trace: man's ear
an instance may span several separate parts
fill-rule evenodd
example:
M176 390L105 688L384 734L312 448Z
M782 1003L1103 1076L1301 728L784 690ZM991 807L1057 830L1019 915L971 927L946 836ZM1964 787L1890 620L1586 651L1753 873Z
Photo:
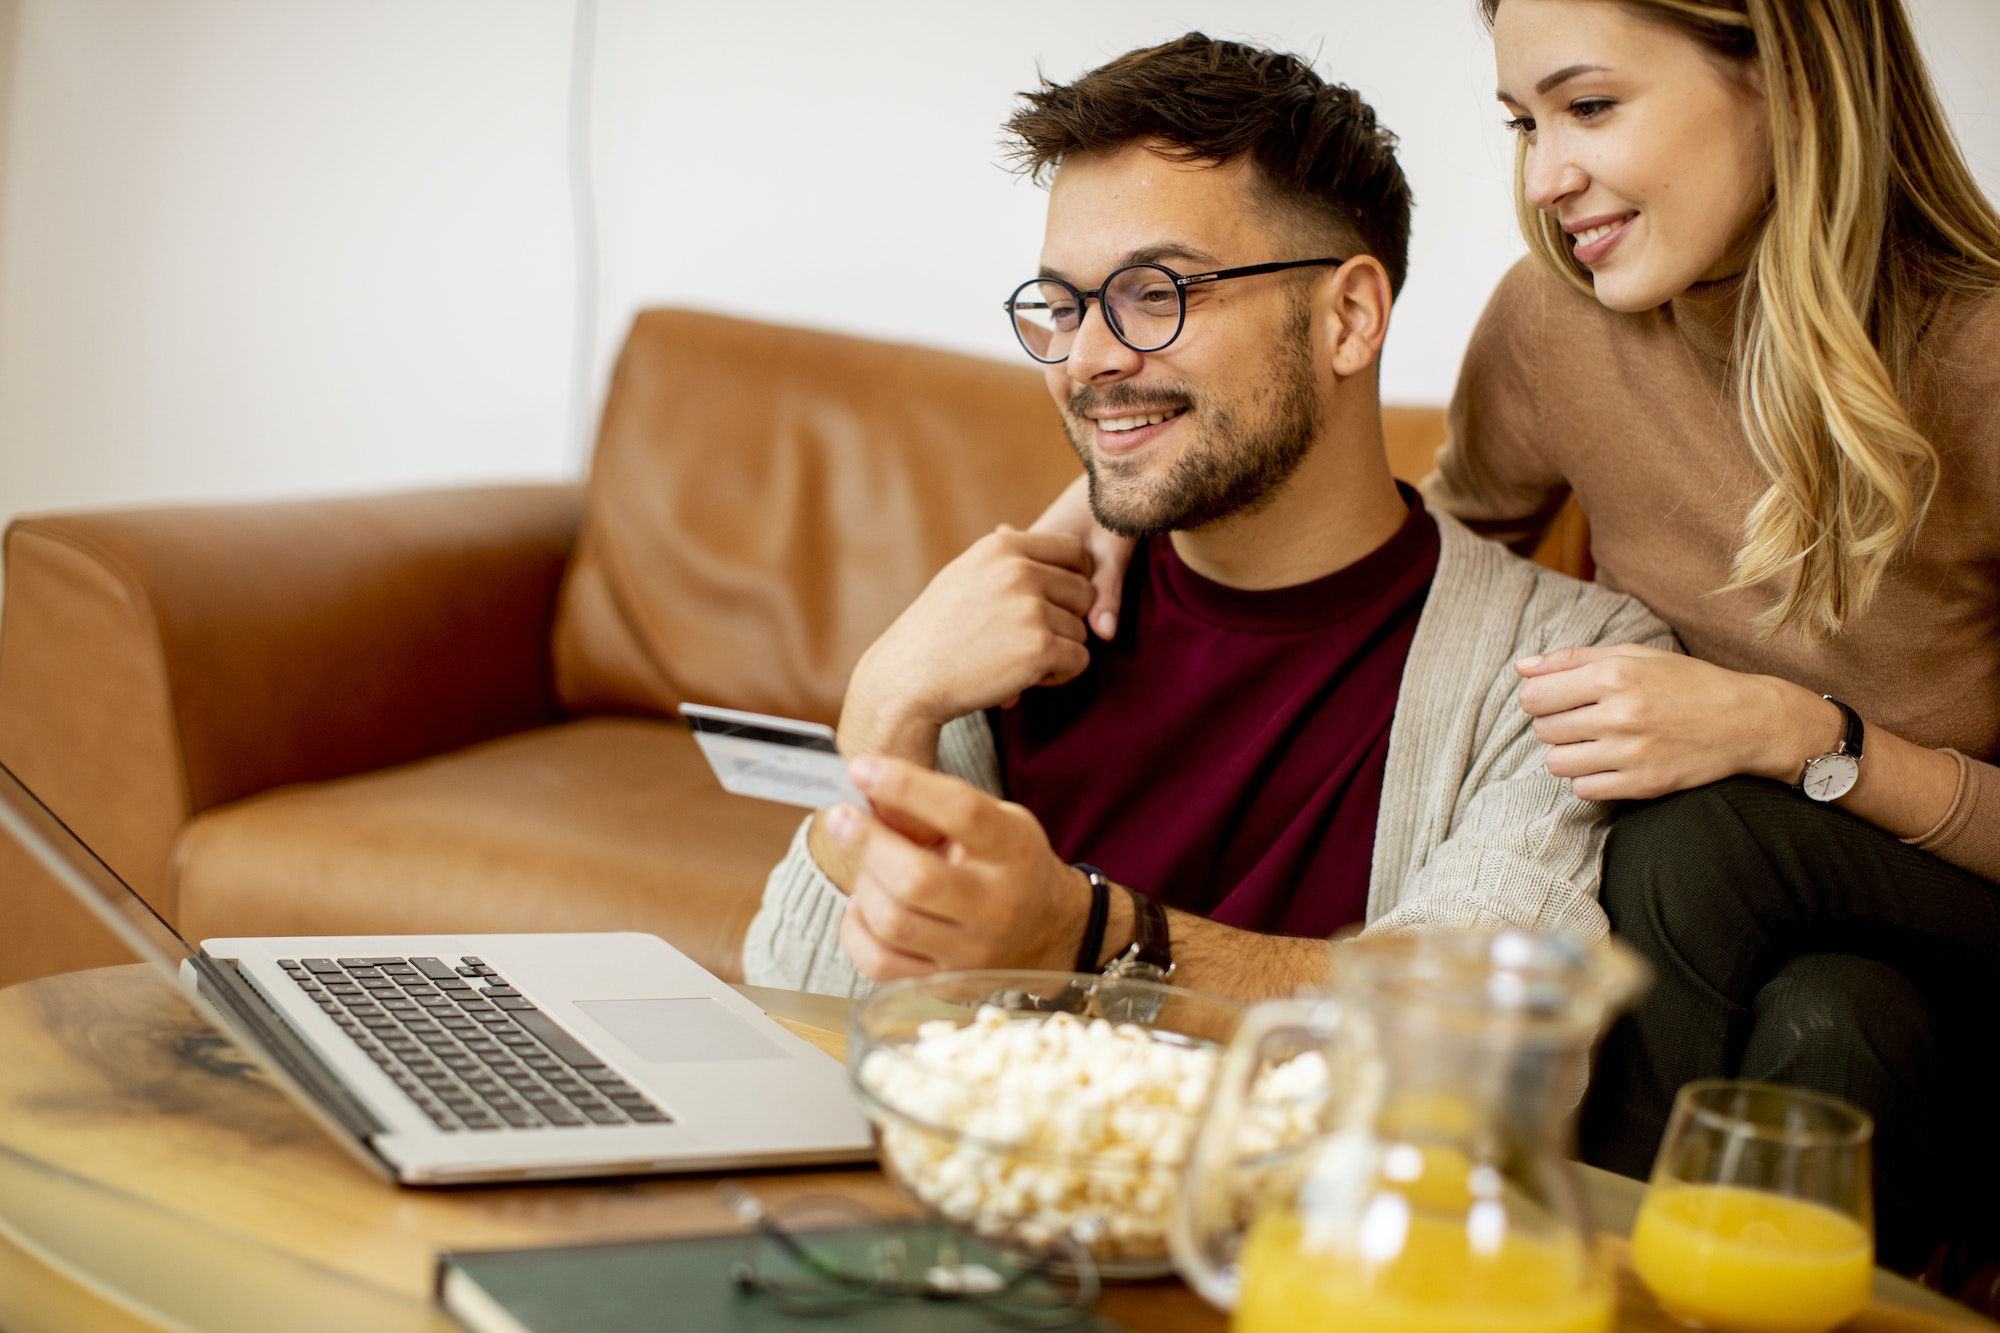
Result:
M1389 278L1379 259L1363 253L1347 261L1322 281L1315 295L1315 314L1323 335L1323 343L1334 373L1343 378L1364 372L1375 365L1387 333L1393 300Z

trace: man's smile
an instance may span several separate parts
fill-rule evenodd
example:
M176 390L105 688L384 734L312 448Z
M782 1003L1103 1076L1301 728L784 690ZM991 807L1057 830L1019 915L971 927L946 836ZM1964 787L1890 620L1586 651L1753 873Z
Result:
M1096 418L1098 428L1103 431L1117 433L1133 431L1148 425L1161 424L1182 414L1188 409L1181 407L1168 410L1112 417L1108 416Z
M1096 451L1107 456L1133 455L1168 431L1191 410L1185 402L1177 404L1136 405L1132 404L1092 407L1079 414L1094 427L1093 441Z

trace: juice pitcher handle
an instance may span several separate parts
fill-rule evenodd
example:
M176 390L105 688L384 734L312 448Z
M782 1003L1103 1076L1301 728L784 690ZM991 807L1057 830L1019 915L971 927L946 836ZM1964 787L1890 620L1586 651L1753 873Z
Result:
M1249 1009L1219 1066L1209 1103L1190 1152L1168 1233L1172 1255L1182 1277L1209 1303L1225 1311L1234 1310L1239 1286L1237 1256L1257 1200L1242 1197L1245 1185L1235 1180L1241 1126L1258 1073L1267 1063L1266 1051L1281 1037L1298 1049L1302 1039L1322 1047L1332 1038L1339 1016L1338 1002L1330 998L1268 1001Z

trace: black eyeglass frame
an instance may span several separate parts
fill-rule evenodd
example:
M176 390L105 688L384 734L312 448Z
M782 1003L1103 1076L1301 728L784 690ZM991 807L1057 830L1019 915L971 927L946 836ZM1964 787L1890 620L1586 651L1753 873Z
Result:
M759 1199L731 1180L718 1183L717 1193L751 1229L751 1237L772 1244L821 1285L817 1290L842 1292L862 1303L812 1307L790 1303L791 1285L764 1277L748 1256L733 1267L730 1278L738 1289L775 1298L780 1308L797 1315L853 1313L872 1299L900 1299L963 1301L981 1307L994 1321L1024 1328L1058 1328L1090 1318L1102 1287L1086 1247L1072 1235L992 1287L958 1288L942 1283L936 1271L927 1271L921 1279L908 1280L852 1273L824 1261L772 1215ZM1064 1271L1077 1283L1070 1298L1057 1304L1014 1307L1006 1303L1036 1281ZM870 1221L886 1230L896 1226L896 1221L871 1216ZM851 1200L830 1198L826 1201L850 1206Z
M1002 305L1022 349L1039 364L1052 365L1067 361L1069 353L1051 359L1038 353L1029 344L1014 310L1018 308L1047 308L1046 302L1020 302L1021 292L1042 284L1055 284L1075 296L1079 310L1077 329L1069 331L1073 340L1087 317L1089 301L1096 300L1110 330L1122 345L1144 355L1170 347L1184 329L1187 310L1186 288L1215 282L1315 266L1339 266L1349 261L1343 257L1323 257L1310 259L1268 262L1191 275L1179 274L1161 264L1148 262L1122 266L1108 275L1096 290L1082 290L1062 279L1044 276L1022 282ZM1102 296L1122 274L1148 268L1165 276L1173 285L1177 299L1177 314L1173 331L1165 340L1152 347L1142 347L1130 340Z

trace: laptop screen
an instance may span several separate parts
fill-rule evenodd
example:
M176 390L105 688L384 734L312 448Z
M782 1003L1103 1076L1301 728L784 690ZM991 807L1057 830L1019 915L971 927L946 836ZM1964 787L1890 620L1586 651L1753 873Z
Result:
M170 976L178 976L179 964L195 952L137 893L126 884L65 825L6 767L0 764L0 831L10 836L72 896L117 935L121 942L138 956L165 969Z

